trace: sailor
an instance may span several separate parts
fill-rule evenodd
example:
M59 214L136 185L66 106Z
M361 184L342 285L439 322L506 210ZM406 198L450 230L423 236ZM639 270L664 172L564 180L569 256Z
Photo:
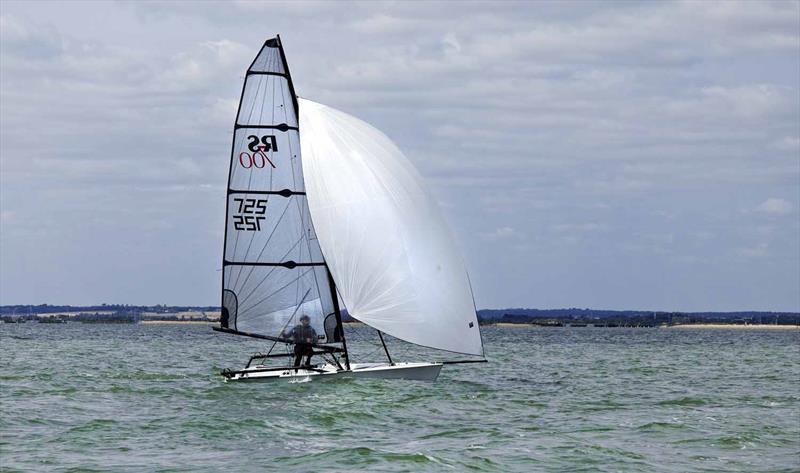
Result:
M313 355L313 344L317 342L318 337L314 329L310 324L310 317L304 313L300 318L300 324L297 325L288 332L282 333L283 338L290 338L295 342L294 351L295 355L294 366L296 367L300 366L302 358L306 356L306 360L305 365L309 367L311 358Z

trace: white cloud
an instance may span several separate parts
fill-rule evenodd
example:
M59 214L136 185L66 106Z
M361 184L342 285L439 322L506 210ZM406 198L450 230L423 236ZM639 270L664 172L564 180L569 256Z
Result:
M242 75L242 64L247 64L251 59L252 53L249 48L237 42L225 39L217 41L206 41L199 44L191 51L179 53L172 57L169 65L160 75L157 80L158 85L165 90L182 90L200 88L206 89L215 86L224 80L230 80L238 75Z
M507 226L497 228L493 231L488 233L484 233L481 235L483 239L495 241L497 240L518 239L523 238L523 235L514 229Z
M755 210L762 213L773 216L783 216L792 213L793 207L789 201L779 198L769 198L756 207Z
M373 34L385 34L410 32L414 30L418 27L418 23L413 19L394 16L381 13L365 18L354 21L350 25L352 29L360 33Z
M781 150L793 152L797 152L800 148L800 137L796 136L786 136L774 142L774 147Z
M0 18L0 42L3 54L26 58L28 60L48 60L60 54L64 48L63 40L52 25L45 25L29 23L15 16L3 14Z
M788 98L787 93L789 89L781 88L768 84L755 84L744 86L733 87L713 86L702 89L703 96L708 99L705 106L716 106L718 113L732 113L749 118L758 118L766 116L775 111L792 107L791 102Z
M763 258L769 255L768 248L769 250L769 245L766 243L760 243L754 246L742 248L737 249L737 253L742 256L748 258Z
M592 233L600 231L607 231L609 227L606 224L593 222L587 222L585 223L566 223L554 225L553 230L560 233Z
M4 211L0 211L0 223L7 224L11 224L15 220L15 216L16 216L15 212L3 210Z

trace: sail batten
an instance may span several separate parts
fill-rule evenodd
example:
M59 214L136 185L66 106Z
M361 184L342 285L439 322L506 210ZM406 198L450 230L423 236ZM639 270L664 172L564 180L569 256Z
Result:
M251 124L247 125L241 124L234 124L235 129L247 128L256 129L276 129L280 131L288 131L290 130L297 131L300 129L296 126L290 126L284 123L274 125L263 125Z

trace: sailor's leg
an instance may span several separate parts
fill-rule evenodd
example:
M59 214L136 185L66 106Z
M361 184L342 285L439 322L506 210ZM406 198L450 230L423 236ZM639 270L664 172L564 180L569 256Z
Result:
M295 357L294 362L295 372L297 372L297 368L300 366L303 356L303 352L299 350L295 349Z

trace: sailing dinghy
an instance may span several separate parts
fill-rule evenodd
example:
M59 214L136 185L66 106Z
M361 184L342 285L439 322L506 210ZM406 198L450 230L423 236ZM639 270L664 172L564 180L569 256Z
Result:
M253 355L243 370L224 369L223 376L230 381L255 381L342 378L396 378L434 381L445 363L486 362L471 289L465 266L435 201L424 187L421 177L395 144L377 129L354 117L330 107L296 97L280 36L267 40L247 70L234 129L228 183L222 285L222 313L217 331L272 341L267 353ZM373 363L350 362L339 300L353 318L376 329L389 362ZM383 339L383 333L425 347L478 357L466 360L437 362L394 362ZM292 346L301 345L323 363L292 367ZM297 341L288 335L301 319L314 330L316 340L308 338Z

